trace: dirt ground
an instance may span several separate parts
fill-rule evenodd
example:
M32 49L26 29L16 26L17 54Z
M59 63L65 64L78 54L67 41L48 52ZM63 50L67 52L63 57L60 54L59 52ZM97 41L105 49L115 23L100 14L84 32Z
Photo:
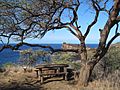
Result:
M119 87L120 89L120 72L117 77L116 75L115 81L116 79L116 83L114 80L114 83L110 82L106 79L106 81L104 80L97 80L91 83L86 87L80 87L76 86L76 81L72 80L66 81L61 78L52 78L45 80L44 84L40 84L40 81L37 77L36 79L36 74L34 70L26 72L24 72L22 68L20 69L13 68L8 70L7 70L4 72L0 73L0 90L120 90ZM113 77L115 77L114 75Z
M69 82L70 81L66 81L61 78L62 77L58 78L52 78L45 80L45 81L42 85L40 82L39 78L36 78L36 74L34 70L33 71L25 72L21 69L21 70L10 69L2 73L0 73L0 90L71 90L72 86L68 84Z

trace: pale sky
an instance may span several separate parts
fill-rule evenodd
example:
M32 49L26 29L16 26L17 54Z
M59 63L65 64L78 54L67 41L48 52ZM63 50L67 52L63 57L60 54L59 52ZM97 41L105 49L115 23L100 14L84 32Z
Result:
M26 42L33 43L40 43L38 44L45 43L50 43L48 44L53 43L51 44L56 43L64 43L62 42L71 43L80 43L78 39L74 36L66 29L58 29L60 30L56 30L47 32L45 36L41 39L29 39L25 40ZM88 5L84 3L85 4L81 4L77 13L78 13L78 22L81 27L81 30L84 34L85 32L85 31L88 25L90 24L94 17L94 12L91 11L91 9L89 9ZM94 26L93 27L88 36L86 40L86 43L89 43L93 44L94 42L96 45L99 41L100 36L99 31L99 29L103 29L104 26L108 17L108 15L106 14L107 13L101 12L99 16L97 24ZM69 15L68 11L67 13L65 12L63 14L62 21L64 21L65 22L69 20L68 15ZM110 40L110 38L114 33L115 27L111 30L109 38ZM120 37L119 37L113 42L120 42ZM109 2L108 9L111 4L112 3L110 3ZM11 43L15 43L13 40Z
M68 31L66 30L68 29L61 29L59 30L51 31L46 34L42 39L33 39L27 40L28 42L33 43L61 43L65 42L70 43L79 43L79 40ZM100 36L99 33L99 29L103 29L104 26L108 17L108 15L106 13L102 12L101 12L99 16L97 24L94 26L93 27L88 36L86 40L86 43L93 43L91 44L96 43L96 45L99 41ZM83 5L81 4L80 8L79 6L78 14L78 18L79 18L78 22L81 27L81 31L84 33L88 25L90 24L94 17L94 12L91 12L91 11L87 5L83 4ZM65 18L63 18L64 21L65 22L69 20L68 16L67 16L69 13L64 12L63 17L65 16ZM109 39L107 40L109 40L112 35L114 35L114 33L115 27L113 28L112 29L110 33ZM118 37L114 42L114 43L116 42L120 42L120 37ZM110 3L109 2L108 9L111 4L112 3Z

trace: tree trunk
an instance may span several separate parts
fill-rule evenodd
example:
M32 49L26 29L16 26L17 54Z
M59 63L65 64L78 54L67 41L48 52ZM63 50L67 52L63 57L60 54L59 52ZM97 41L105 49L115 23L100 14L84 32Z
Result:
M82 66L80 72L78 84L78 86L87 86L90 79L90 77L92 73L93 67L95 66L91 65L85 64L87 65Z

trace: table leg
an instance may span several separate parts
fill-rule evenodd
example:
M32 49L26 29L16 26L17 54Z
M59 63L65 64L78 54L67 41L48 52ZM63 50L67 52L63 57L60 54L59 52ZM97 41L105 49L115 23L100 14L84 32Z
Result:
M64 71L65 73L64 78L67 82L67 69L68 68L64 67Z
M38 70L34 70L36 71L37 79L39 77Z
M40 79L41 83L43 83L43 79L42 70L41 68L39 69Z
M43 83L43 76L40 76L41 83Z

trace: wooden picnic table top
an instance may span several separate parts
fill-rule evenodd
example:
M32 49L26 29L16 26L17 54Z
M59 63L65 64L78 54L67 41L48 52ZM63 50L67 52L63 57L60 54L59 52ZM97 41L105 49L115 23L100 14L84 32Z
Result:
M34 67L37 69L46 68L59 67L68 67L70 65L66 64L40 64Z

